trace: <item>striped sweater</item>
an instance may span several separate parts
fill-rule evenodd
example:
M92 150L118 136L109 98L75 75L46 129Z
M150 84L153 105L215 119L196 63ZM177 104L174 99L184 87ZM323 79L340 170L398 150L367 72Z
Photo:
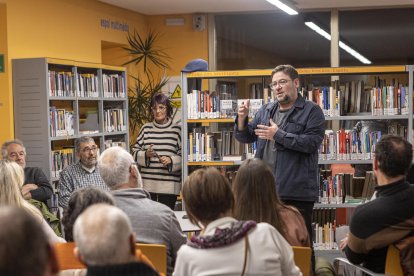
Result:
M143 182L144 189L150 192L179 195L181 187L181 127L168 118L168 122L162 125L155 122L155 121L145 124L141 129L136 142L132 149L132 154L140 167L140 170ZM153 145L153 148L159 156L169 156L172 161L172 166L167 167L160 163L158 158L146 158L145 154L150 145Z

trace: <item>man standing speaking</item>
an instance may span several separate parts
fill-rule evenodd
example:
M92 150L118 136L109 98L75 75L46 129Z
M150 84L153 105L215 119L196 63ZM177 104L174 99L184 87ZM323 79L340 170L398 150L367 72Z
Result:
M242 143L257 143L257 149L255 157L265 160L271 168L276 178L276 187L281 200L286 204L295 206L304 217L310 236L312 236L312 214L314 203L318 198L318 182L319 178L318 161L318 150L324 136L325 126L324 114L319 106L311 101L306 101L298 92L299 84L298 71L290 65L279 65L272 72L272 81L269 86L274 94L275 102L265 104L256 114L252 121L248 123L249 100L239 107L235 125L235 138Z

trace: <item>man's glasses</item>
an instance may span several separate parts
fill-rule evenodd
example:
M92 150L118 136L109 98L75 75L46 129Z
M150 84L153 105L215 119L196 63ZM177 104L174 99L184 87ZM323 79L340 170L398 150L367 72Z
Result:
M84 154L85 153L96 152L98 149L98 147L94 146L90 147L92 148L86 147L81 150Z
M167 108L164 106L160 106L156 107L152 107L151 110L155 112L159 111L158 110L162 112L165 112Z
M275 90L279 84L280 87L284 87L289 81L293 81L289 79L281 79L281 80L273 82L269 84L270 89Z

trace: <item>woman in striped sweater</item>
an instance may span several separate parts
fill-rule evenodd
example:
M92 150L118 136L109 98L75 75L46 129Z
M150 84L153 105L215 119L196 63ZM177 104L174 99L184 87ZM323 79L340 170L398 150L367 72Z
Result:
M143 182L143 188L149 192L152 199L168 206L174 210L176 200L181 188L181 127L177 124L172 122L172 117L173 110L169 99L164 93L155 93L152 99L150 106L153 117L153 121L144 125L141 129L136 142L132 149L132 154L139 165Z

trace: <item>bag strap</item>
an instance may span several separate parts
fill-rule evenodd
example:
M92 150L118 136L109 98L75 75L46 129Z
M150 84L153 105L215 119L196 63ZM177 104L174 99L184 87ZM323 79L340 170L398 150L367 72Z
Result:
M244 258L243 269L241 275L242 276L244 276L246 268L247 259L248 255L249 245L248 235L246 232L245 239L245 247Z

